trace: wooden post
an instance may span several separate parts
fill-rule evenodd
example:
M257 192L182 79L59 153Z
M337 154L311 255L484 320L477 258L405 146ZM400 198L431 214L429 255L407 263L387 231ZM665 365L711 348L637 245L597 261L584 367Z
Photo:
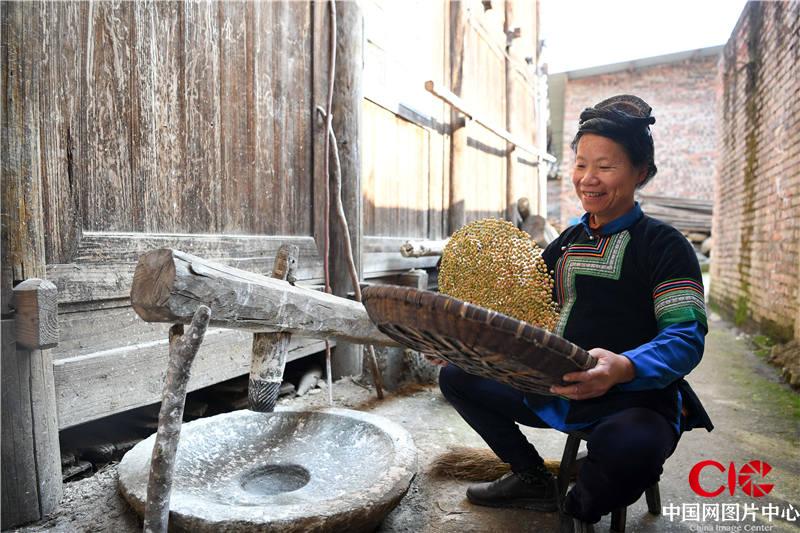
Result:
M513 19L513 2L507 0L504 4L505 9L504 18L504 32L506 39L504 66L505 108L505 129L513 134L512 124L514 113L514 97L512 67L509 57L511 53L514 36L511 23ZM515 187L515 145L507 142L506 169L506 220L515 221L515 198L516 194Z
M1 33L4 58L1 74L7 83L3 86L4 110L1 123L3 134L0 143L2 154L2 222L0 226L2 249L2 293L1 302L3 315L9 315L13 286L29 278L45 278L44 224L42 213L41 166L39 123L39 78L41 37L38 25L31 23L40 7L34 3L18 3L2 2Z
M272 412L276 404L279 390L282 380L291 333L282 332L276 333L262 333L258 332L253 335L252 355L248 389L248 405L250 410L261 412ZM297 258L299 254L299 248L295 245L283 244L277 252L274 262L272 277L276 279L285 280L296 270Z
M53 367L49 348L57 344L58 336L57 313L57 289L50 281L31 278L14 287L12 305L16 308L15 320L2 320L2 438L0 446L2 450L2 529L43 518L55 510L63 494Z
M448 224L448 234L452 234L466 223L466 210L464 194L464 182L466 170L467 142L467 130L464 118L459 112L450 108L451 138ZM463 96L463 63L465 55L466 8L461 1L450 1L449 6L449 29L450 35L449 50L450 76L449 85L452 92L459 96Z
M348 224L354 262L358 276L362 279L362 212L360 139L363 95L363 12L359 2L338 0L336 4L337 19L336 48L336 65L332 113L333 117L333 127L338 144L341 165L342 187L342 200ZM346 237L331 216L331 283L333 294L344 297L353 290L345 248L343 242ZM337 342L332 359L333 379L348 375L360 375L363 365L363 346L346 342ZM336 200L333 192L331 198L331 213L336 213ZM330 184L332 176L326 176Z
M171 327L169 333L169 358L160 410L157 434L152 452L145 507L143 532L148 533L167 533L169 513L169 507L176 452L179 440L191 367L202 342L209 323L210 311L208 307L200 305L194 314L191 325L185 335L183 325L177 324Z
M379 365L383 379L387 388L391 390L397 387L402 377L407 374L408 368L408 363L405 354L407 348L401 346L399 347L386 347L379 350L377 356ZM422 269L411 269L396 276L390 283L402 286L412 287L416 289L427 290L428 286L428 275L426 270ZM366 372L363 377L368 377Z

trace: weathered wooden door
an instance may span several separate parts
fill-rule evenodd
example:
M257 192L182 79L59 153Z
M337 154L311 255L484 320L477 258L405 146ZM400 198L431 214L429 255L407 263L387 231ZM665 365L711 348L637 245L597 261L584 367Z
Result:
M47 275L59 288L60 345L53 352L59 424L63 428L159 400L166 363L166 325L145 323L132 312L128 298L134 266L142 251L169 246L256 272L269 272L278 246L285 241L300 246L299 278L308 284L321 280L320 138L314 110L326 88L327 38L324 5L307 2L101 2L3 3L4 100L14 112L5 115L4 126L19 141L10 155L28 163L15 166L37 190ZM248 372L251 334L210 330L196 362L190 390ZM320 350L321 342L295 339L290 358Z

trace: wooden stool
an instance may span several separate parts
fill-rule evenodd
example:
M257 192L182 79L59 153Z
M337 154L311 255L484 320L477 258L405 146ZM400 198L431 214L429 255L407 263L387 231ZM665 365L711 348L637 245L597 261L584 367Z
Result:
M588 439L589 432L575 431L568 433L568 438L564 449L557 479L559 505L563 501L566 495L572 472L577 472L580 466L586 457L585 452L578 454L580 442ZM661 505L659 487L657 481L654 485L645 490L645 495L649 512L654 515L659 515L661 511ZM611 532L624 533L625 529L627 507L622 507L612 511L611 518ZM565 520L561 519L561 533L573 533L572 520Z

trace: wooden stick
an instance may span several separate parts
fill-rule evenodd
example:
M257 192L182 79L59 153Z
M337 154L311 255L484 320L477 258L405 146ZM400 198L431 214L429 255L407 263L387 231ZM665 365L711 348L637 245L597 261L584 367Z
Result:
M152 454L144 517L144 533L167 533L170 495L173 479L173 474L185 403L186 393L192 363L199 349L209 323L211 309L201 305L194 314L190 327L186 335L183 334L183 325L177 324L171 327L169 333L169 345L170 357L164 387L157 434Z
M273 412L276 404L279 390L282 381L291 334L286 332L270 333L256 332L253 336L252 354L248 388L248 405L250 410L261 412ZM299 249L297 245L283 244L276 255L272 273L272 277L276 279L285 280L296 271L297 258L299 254Z

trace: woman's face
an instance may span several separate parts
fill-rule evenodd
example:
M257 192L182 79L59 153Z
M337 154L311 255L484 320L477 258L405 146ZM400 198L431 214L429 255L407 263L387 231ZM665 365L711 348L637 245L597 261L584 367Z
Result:
M611 139L595 134L583 134L579 140L576 152L576 162L572 179L576 193L585 211L593 215L596 224L603 225L626 213L634 204L634 194L637 184L645 179L647 168L634 167L623 147Z

